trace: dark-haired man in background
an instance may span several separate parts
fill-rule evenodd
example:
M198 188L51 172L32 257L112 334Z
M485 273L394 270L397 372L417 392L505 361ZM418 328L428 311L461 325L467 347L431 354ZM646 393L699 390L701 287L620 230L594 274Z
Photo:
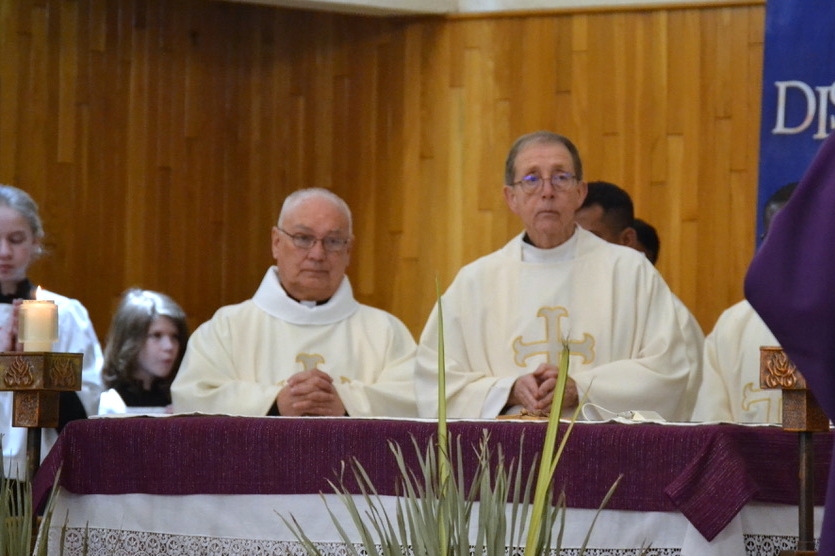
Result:
M657 262L660 253L660 239L656 230L651 224L639 218L633 219L633 228L635 229L637 238L637 249L644 253L654 266Z

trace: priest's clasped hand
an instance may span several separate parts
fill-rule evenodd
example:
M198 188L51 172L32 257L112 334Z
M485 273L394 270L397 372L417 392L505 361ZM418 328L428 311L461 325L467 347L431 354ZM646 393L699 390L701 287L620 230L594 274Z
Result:
M334 387L332 377L317 368L297 373L289 378L285 387L279 391L276 401L280 415L287 416L345 416L345 407Z
M558 368L552 364L543 363L532 373L521 376L515 381L508 399L508 406L522 406L530 415L547 415L550 411L559 372ZM577 406L579 400L575 381L568 377L563 398L563 409L569 409Z

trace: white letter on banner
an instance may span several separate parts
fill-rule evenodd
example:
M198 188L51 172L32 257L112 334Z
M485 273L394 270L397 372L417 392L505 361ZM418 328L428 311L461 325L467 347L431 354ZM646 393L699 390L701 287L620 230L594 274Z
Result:
M774 83L778 89L777 116L777 121L772 133L777 134L795 134L804 131L811 123L814 117L816 102L814 93L811 87L801 81L779 81ZM805 119L800 125L793 128L787 128L785 125L785 114L786 92L788 87L797 87L804 93L807 103L807 111Z
M835 104L835 82L832 86L826 87L816 87L819 97L819 103L820 109L818 115L818 127L817 131L813 137L815 139L825 139L828 135L827 123L828 109L828 102ZM835 115L829 119L829 127L835 130Z

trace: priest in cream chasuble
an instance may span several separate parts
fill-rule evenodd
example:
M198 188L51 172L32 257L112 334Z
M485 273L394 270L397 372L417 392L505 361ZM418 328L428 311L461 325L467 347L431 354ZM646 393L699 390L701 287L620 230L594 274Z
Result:
M760 385L760 346L779 346L779 343L748 301L743 300L724 311L705 341L703 367L703 381L694 412L692 421L727 421L743 423L782 423L782 391L778 389L763 389Z
M298 190L285 201L278 225L272 229L273 253L278 265L270 268L252 299L219 309L211 320L200 326L190 338L184 360L171 389L175 412L203 412L261 416L266 415L383 416L408 417L416 415L413 382L415 342L405 325L390 313L357 303L345 272L352 242L350 212L343 201L325 189Z
M574 213L585 197L582 167L576 148L567 138L544 131L521 137L511 150L506 166L505 198L511 210L521 218L526 230L498 251L463 267L442 298L444 322L447 412L450 417L491 417L524 409L531 413L548 413L564 339L570 351L569 385L563 402L567 414L586 396L588 414L597 417L632 410L652 410L673 421L687 417L683 401L689 373L684 337L677 322L673 295L660 275L641 252L606 242L575 225ZM437 306L432 312L420 338L416 370L416 392L421 416L437 415L438 323Z

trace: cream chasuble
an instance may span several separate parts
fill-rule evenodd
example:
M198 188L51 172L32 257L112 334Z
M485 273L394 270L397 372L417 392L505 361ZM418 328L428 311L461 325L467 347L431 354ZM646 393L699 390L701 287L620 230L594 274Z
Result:
M183 362L171 390L175 412L225 413L256 416L266 415L290 375L315 367L334 378L334 385L350 416L368 416L412 417L416 415L413 385L415 342L405 325L390 313L358 303L354 298L346 276L334 296L325 304L310 307L289 298L277 279L276 267L271 267L251 300L219 309L211 320L201 325L190 338Z
M696 401L697 395L703 379L703 368L702 361L705 337L700 325L694 316L687 307L677 296L673 295L677 317L685 342L689 371L687 389L684 397L681 415L685 419L690 420Z
M443 297L448 411L449 417L494 417L500 412L517 377L534 371L541 362L557 364L564 337L570 345L570 375L588 401L613 412L639 409L656 411L669 420L683 418L682 400L688 380L688 366L684 339L677 319L673 295L657 271L641 252L607 243L579 227L570 240L552 250L540 250L522 243L522 234L509 242L504 248L463 267ZM421 416L437 415L437 357L438 327L436 307L431 314L420 340L416 371L416 389Z
M726 421L748 423L782 423L781 408L782 391L778 390L764 390L760 388L760 346L779 346L779 343L748 301L744 300L724 311L705 341L703 364L703 382L699 391L693 416L693 421Z

